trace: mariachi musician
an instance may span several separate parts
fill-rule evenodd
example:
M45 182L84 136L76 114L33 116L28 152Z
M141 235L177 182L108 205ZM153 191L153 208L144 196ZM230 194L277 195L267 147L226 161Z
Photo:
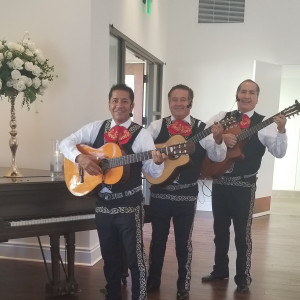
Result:
M150 189L151 193L150 197L150 206L152 226L152 238L150 246L149 263L149 272L147 284L147 290L150 292L158 288L161 283L161 275L170 226L171 218L173 223L176 247L176 253L178 264L177 299L186 299L189 295L191 276L192 246L191 240L194 217L196 211L198 192L198 185L197 181L199 176L201 162L207 152L210 158L214 161L221 161L225 159L227 149L222 139L223 127L219 124L214 124L209 135L196 144L196 151L190 157L192 162L180 168L179 173L175 180L167 185L152 185ZM206 124L190 115L193 98L193 93L192 89L185 85L180 84L171 88L168 94L168 100L171 116L161 119L152 122L147 129L151 134L154 140L155 144L163 144L173 136L178 134L184 136L187 140L204 129Z
M120 181L115 184L101 184L95 188L97 195L95 218L104 265L104 272L106 280L106 299L122 300L121 289L122 263L122 249L125 249L127 263L131 273L132 285L132 300L146 300L146 265L143 241L143 210L142 203L143 199L141 170L155 177L161 175L164 167L163 161L167 156L155 150L152 153L153 159L130 164L130 177L125 181ZM98 161L110 157L111 153L101 153L102 156L98 156L81 153L77 148L77 144L85 144L100 149L109 143L117 143L128 155L153 150L155 146L149 133L141 126L131 121L132 112L134 105L134 94L131 88L123 84L117 84L110 89L109 96L109 109L113 118L108 120L89 123L62 141L59 148L70 161L75 162L89 174L96 178L103 172Z
M285 126L286 122L286 117L281 114L275 116L272 123L254 134L247 140L242 149L243 155L243 159L234 162L229 169L222 177L213 180L212 189L212 209L214 218L215 250L215 263L212 271L209 275L202 277L202 282L209 282L214 280L227 279L229 276L229 259L228 254L230 239L230 227L232 219L235 235L235 244L237 253L236 266L236 272L234 278L239 293L247 293L252 279L250 274L252 246L251 233L252 216L255 196L257 173L260 167L262 158L267 148L270 153L277 158L281 158L285 155L287 147L287 138ZM240 124L240 131L246 130L261 122L265 117L253 111L258 101L260 89L257 83L251 80L247 79L238 86L236 93L236 99L239 112L243 114ZM228 133L223 134L224 141L229 148L228 153L230 152L230 148L239 149L236 136L228 130ZM217 121L223 118L226 113L222 113L211 119L211 122Z

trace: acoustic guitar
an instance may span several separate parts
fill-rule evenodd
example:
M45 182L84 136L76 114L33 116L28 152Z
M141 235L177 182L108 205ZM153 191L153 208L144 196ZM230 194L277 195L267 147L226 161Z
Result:
M105 154L105 159L100 160L99 164L103 173L96 176L93 176L84 171L77 163L74 163L65 158L64 165L65 182L70 192L77 196L83 196L88 194L95 189L96 186L102 183L109 184L114 184L119 182L122 178L124 170L124 166L134 163L144 161L152 158L152 152L151 150L143 152L126 155L122 155L122 151L118 145L114 143L108 143L97 149L91 147L86 145L80 144L77 145L77 149L84 154L93 155L97 157L103 157ZM161 153L165 153L170 160L184 156L184 164L189 158L188 154L192 154L195 150L195 144L187 142L180 135L175 135L169 139L165 146L158 149Z
M242 150L246 142L246 139L259 131L274 122L274 117L281 114L285 115L285 117L289 118L300 112L300 106L299 102L295 99L295 104L289 107L269 118L247 129L242 130L237 126L224 131L224 133L231 133L236 135L237 140L237 144L232 148L228 148L226 157L224 161L220 162L213 162L206 156L201 166L201 172L200 179L206 178L209 179L216 179L222 176L231 166L234 162L243 159L244 157Z
M148 182L152 184L167 185L171 181L175 179L178 174L181 167L187 164L190 160L189 156L175 156L171 157L164 162L164 170L160 177L156 178L152 177L144 172L143 173ZM212 133L211 130L213 125L206 129L196 134L190 138L186 141L184 137L179 135L175 138L177 143L181 142L182 143L186 142L195 144L207 136ZM223 128L225 129L240 121L241 116L232 116L232 117L219 121ZM156 144L156 149L160 149L166 144ZM172 137L167 141L167 145L172 138Z

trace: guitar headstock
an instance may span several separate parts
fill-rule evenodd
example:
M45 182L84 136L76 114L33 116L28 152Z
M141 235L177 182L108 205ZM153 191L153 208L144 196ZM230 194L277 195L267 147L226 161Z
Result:
M286 115L285 116L286 118L290 118L290 117L295 115L296 114L298 115L300 111L300 103L296 100L295 99L295 104L287 108L280 112L280 114Z
M236 124L240 122L242 119L242 114L238 112L235 113L230 116L230 117L223 119L220 121L219 122L222 126L224 130L231 126Z
M195 152L195 144L192 142L183 142L185 143L181 143L168 146L166 149L161 148L162 152L168 155L169 159L175 159L183 155L187 155L192 154Z

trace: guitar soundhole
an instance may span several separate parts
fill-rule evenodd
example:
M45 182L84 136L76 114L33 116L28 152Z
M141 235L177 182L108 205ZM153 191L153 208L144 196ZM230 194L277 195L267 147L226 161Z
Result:
M175 146L173 146L171 145L168 150L168 154L169 159L173 160L177 159L182 155L188 154L187 153L186 148L186 144L184 143L182 144L178 144Z

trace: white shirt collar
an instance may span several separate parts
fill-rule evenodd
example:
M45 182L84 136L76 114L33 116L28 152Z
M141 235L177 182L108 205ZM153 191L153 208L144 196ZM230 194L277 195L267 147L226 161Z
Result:
M253 110L243 113L241 111L241 114L246 114L250 119L252 117L254 113L254 108Z
M184 118L183 121L188 122L186 123L191 124L191 118L190 114ZM171 115L171 121L173 122L175 119L173 115Z
M118 125L123 126L127 128L128 130L128 126L129 127L131 123L131 119L129 118L127 121L121 124ZM111 124L111 128L112 128L117 125L115 121L114 120L113 118L112 120Z

